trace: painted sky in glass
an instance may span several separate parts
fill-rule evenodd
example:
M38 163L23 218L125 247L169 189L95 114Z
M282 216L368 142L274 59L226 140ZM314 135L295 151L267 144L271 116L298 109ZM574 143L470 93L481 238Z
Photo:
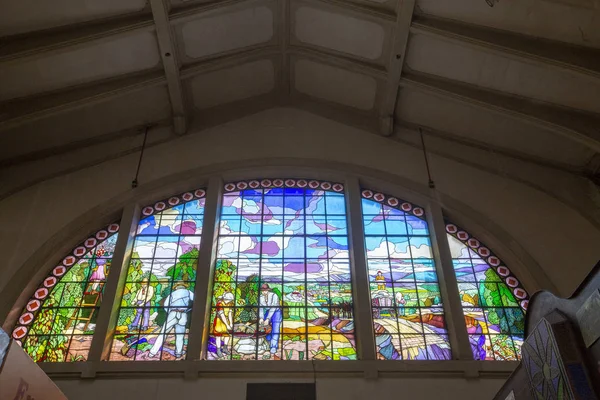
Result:
M204 212L205 192L201 189L191 193L185 193L147 207L142 210L143 217L138 225L117 322L116 330L110 355L111 361L151 361L184 359L187 349L191 307L193 302L198 254L200 246Z
M374 195L370 191L363 191L362 207L368 269L378 359L391 360L441 360L450 359L451 355L439 286L431 248L427 223L422 217L424 213L418 212L420 218L412 212L414 205L405 206L406 211L402 211L402 204L410 204L405 202L391 201L396 207L389 206L389 197L380 196L381 201L376 201ZM364 198L366 193L369 199Z
M118 224L113 224L99 231L77 247L56 266L34 293L33 297L28 302L13 333L13 338L18 341L29 356L36 362L63 362L86 361L95 328L105 282L109 273L114 249L117 239Z
M447 224L448 238L465 319L473 353L475 360L519 360L524 337L525 313L528 303L527 293L499 258L477 240L464 231L451 224Z
M346 209L342 185L316 181L274 179L226 185L222 200L213 291L208 358L244 360L264 359L277 360L356 360L353 315L352 289L349 260Z

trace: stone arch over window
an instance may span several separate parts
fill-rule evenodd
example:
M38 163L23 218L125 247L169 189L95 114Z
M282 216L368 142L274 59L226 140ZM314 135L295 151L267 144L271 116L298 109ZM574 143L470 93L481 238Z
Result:
M120 224L112 223L89 237L77 246L67 255L61 261L42 282L27 303L11 335L17 341L35 362L55 362L86 361L94 332L99 309L102 302L103 290L110 268Z
M529 296L516 277L500 258L485 245L465 230L450 222L446 222L446 229L464 315L474 359L479 360L500 360L507 361L520 359L521 347L524 339L525 315L529 301Z

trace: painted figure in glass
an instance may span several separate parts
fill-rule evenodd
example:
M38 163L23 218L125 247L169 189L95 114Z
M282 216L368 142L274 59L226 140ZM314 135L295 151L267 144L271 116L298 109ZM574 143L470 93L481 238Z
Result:
M140 288L139 288L135 297L135 302L138 307L136 311L136 316L134 320L130 326L129 326L131 330L139 329L141 324L141 331L147 331L150 318L150 309L151 301L154 297L155 293L154 287L149 284L149 280L145 279L141 284Z
M217 300L216 309L217 318L214 319L213 324L213 334L216 339L216 352L218 357L229 354L229 345L231 334L233 330L233 317L234 295L230 292L226 292Z
M92 294L97 294L102 287L105 281L107 276L107 272L106 268L111 264L105 259L97 259L96 264L92 269L92 273L90 277L90 282L92 282L87 293ZM102 248L96 251L98 257L102 257L106 253L106 249Z
M385 278L382 273L381 271L378 271L376 276L375 277L375 281L377 284L377 290L385 290L386 285Z
M270 354L264 354L263 359L269 359L272 357L276 358L278 353L280 331L283 318L278 295L274 293L268 284L264 283L261 287L260 303L262 316L258 324L263 326L267 334L265 339L269 342L270 348Z
M175 289L165 300L164 307L167 312L167 318L161 330L159 335L150 351L149 357L155 357L161 349L166 336L174 329L176 335L175 342L175 357L179 358L183 356L184 334L186 333L186 329L188 318L188 312L191 311L191 303L194 298L194 293L188 290L185 284L179 283L173 288Z

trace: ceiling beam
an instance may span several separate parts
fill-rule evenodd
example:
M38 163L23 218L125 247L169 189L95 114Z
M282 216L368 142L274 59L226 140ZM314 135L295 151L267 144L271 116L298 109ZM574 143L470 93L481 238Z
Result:
M179 65L171 27L169 20L168 11L169 4L167 0L150 0L151 9L156 29L157 37L166 79L173 116L173 125L176 134L181 135L187 132L187 113L180 75Z
M0 63L27 57L36 57L48 52L70 46L74 46L93 41L100 41L108 39L116 35L145 29L153 30L153 18L149 12L143 12L138 14L121 16L99 21L88 22L51 29L0 38Z
M170 20L179 23L186 22L195 18L199 14L208 13L215 10L231 9L231 11L241 9L249 5L256 3L264 3L266 0L217 0L209 2L191 2L172 8L170 14Z
M375 64L369 63L322 48L314 46L295 44L288 46L288 53L297 56L299 56L321 62L325 64L344 68L359 73L371 76L377 79L387 79L388 73L385 67Z
M278 45L268 44L263 44L241 49L234 53L204 59L185 65L181 68L181 78L185 80L193 77L199 75L219 69L227 68L246 63L280 55L280 49Z
M296 0L299 2L315 5L329 5L336 8L344 10L359 17L365 18L365 15L379 20L383 22L393 23L396 19L396 15L392 12L383 8L374 6L370 6L345 0Z
M42 94L38 94L20 99L13 99L0 103L0 131L55 114L85 107L104 100L122 96L137 90L167 83L165 72L157 70L150 70L143 72L107 79L70 87ZM221 68L279 55L279 47L271 45L241 51L234 54L201 61L182 67L179 78L187 79L197 75Z
M423 15L416 14L411 28L411 32L440 38L463 45L471 45L506 57L506 56L557 68L564 71L581 73L600 79L600 51L545 39L532 37L506 31L501 31L480 26Z
M109 40L116 35L143 30L153 30L155 22L153 14L145 11L139 13L88 22L12 36L0 38L0 62L8 61L26 57L37 57L51 51L70 46L83 45L91 41L102 41ZM195 18L197 15L219 9L236 9L252 3L264 3L264 0L220 0L209 3L196 3L172 9L167 16L171 24L183 22ZM305 3L318 6L342 9L360 18L368 16L378 20L383 23L396 23L396 14L382 8L368 6L340 0L297 0ZM287 8L289 14L291 0L283 0L284 3L288 3ZM285 29L289 32L289 19Z
M156 69L84 84L59 90L4 102L0 104L0 130L5 130L18 125L59 113L81 108L109 98L121 96L148 87L168 83L169 73L161 74ZM173 74L170 79L175 79L175 90L181 90L181 79L188 79L218 69L237 65L261 59L276 57L281 57L282 44L273 45L269 44L256 46L240 50L236 53L203 60L183 66L181 70L177 69L177 78ZM343 68L382 80L387 78L387 71L382 67L339 55L331 52L300 45L293 45L285 44L285 57L292 55L299 56L326 64ZM165 57L165 53L161 50L163 61L171 59L171 69L176 65L173 59L175 53L171 53L171 57Z
M383 92L380 108L380 133L384 136L390 136L394 130L394 116L398 95L398 89L406 54L406 49L416 0L400 0L395 24L393 32L391 51L389 55L387 83Z
M0 131L8 129L24 123L43 118L59 113L85 107L112 97L119 97L140 89L167 83L166 74L153 70L93 82L18 99L11 100L0 103ZM183 66L178 72L179 78L185 80L215 70L266 58L281 57L281 46L277 45L261 45L243 49L233 54L203 60ZM379 80L387 79L387 71L382 67L365 63L348 57L344 57L330 52L299 45L286 45L286 58L290 55L300 56L329 65L340 67L359 73L371 76Z
M146 71L93 82L17 99L13 99L0 103L0 131L56 114L81 108L103 101L109 98L115 98L142 89L166 83L163 71L154 69Z
M435 95L461 102L474 107L484 108L534 125L551 131L600 152L600 116L579 112L573 110L496 91L481 88L477 86L422 73L408 72L406 69L400 82L401 87L415 89L431 93Z
M3 62L26 57L37 57L47 52L69 46L82 45L92 41L104 41L109 40L116 35L143 30L154 30L154 18L149 9L142 12L109 18L96 21L91 21L67 26L0 38L0 62ZM168 18L171 23L182 22L188 19L192 19L197 15L221 8L232 8L256 1L257 0L221 0L216 2L195 4L185 7L173 9Z
M26 57L38 56L46 52L69 46L79 45L91 41L105 40L119 34L145 29L153 29L154 22L153 16L147 9L142 12L82 23L61 27L0 38L0 62ZM233 9L243 7L248 4L265 2L262 0L221 0L208 3L194 3L171 10L169 17L170 23L180 23L194 18L199 14L206 13L214 10L229 8ZM384 9L357 4L339 0L301 0L307 3L321 6L326 5L343 9L360 17L366 15L385 22L394 22L396 18L394 14ZM290 0L285 0L288 4L288 10Z

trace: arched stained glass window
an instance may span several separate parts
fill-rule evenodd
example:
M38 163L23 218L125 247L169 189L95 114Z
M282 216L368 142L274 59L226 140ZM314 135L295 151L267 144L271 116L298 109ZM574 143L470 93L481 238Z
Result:
M205 191L200 189L193 192L188 192L175 196L142 209L142 218L139 223L129 266L110 357L114 361L138 361L179 360L184 358L188 340L189 318L193 300L198 256L201 240L205 198Z
M362 204L367 260L378 359L395 360L443 360L452 358L444 316L442 301L430 242L428 225L424 218L424 210L410 203L369 190L362 190Z
M209 331L208 359L333 360L356 360L352 292L348 245L348 235L344 189L342 184L300 179L265 179L261 181L242 182L226 184L222 202Z
M203 342L208 360L357 360L354 318L354 306L371 308L378 360L448 360L452 358L441 293L434 259L424 208L369 189L362 190L362 211L367 266L359 262L354 268L367 268L370 295L366 304L354 305L349 246L346 196L343 184L303 179L266 179L226 183L217 212L216 262L213 267L212 296L209 301L208 335ZM204 215L205 191L200 189L164 199L142 209L126 274L109 355L111 361L172 361L186 358ZM111 224L85 240L63 259L40 284L22 312L11 335L36 362L87 361L117 238L119 224ZM470 344L475 360L519 360L529 296L499 257L470 234L450 222L445 224ZM106 332L98 331L98 340L103 341ZM115 283L121 279L113 272Z
M525 314L528 304L528 295L517 279L498 257L478 240L452 223L447 223L446 228L466 323L474 358L478 360L519 360L524 336Z
M86 361L88 355L102 298L104 285L109 272L117 236L119 225L115 223L100 230L79 245L57 265L36 290L24 309L12 334L35 362L59 362Z

